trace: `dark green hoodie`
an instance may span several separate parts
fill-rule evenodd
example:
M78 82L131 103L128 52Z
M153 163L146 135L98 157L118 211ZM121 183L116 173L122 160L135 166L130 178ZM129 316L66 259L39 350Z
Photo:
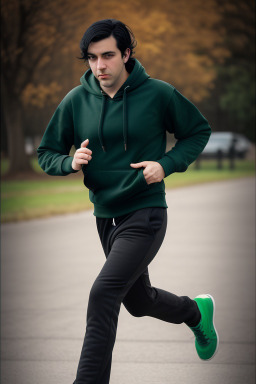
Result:
M112 99L101 90L99 83L89 69L81 79L81 84L66 95L55 112L48 126L38 149L39 164L45 172L51 175L66 175L74 172L71 166L73 158L68 155L73 144L77 150L83 141L88 138L89 142L88 148L92 150L92 159L87 165L82 167L84 175L84 184L89 190L90 199L94 205L94 212L95 216L108 218L115 217L146 207L166 207L164 181L148 185L145 180L142 169L133 169L129 164L145 161L157 161L163 166L165 177L175 172L183 172L198 156L205 146L209 138L211 130L206 120L194 105L183 96L172 86L162 81L150 78L138 61L134 59L134 67L127 80ZM166 131L173 133L177 141L175 147L166 153Z

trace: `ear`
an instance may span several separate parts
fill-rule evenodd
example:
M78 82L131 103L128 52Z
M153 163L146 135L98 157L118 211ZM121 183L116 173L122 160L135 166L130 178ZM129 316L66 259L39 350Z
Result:
M127 63L128 59L129 61L130 54L130 50L131 49L127 48L124 53L123 58L124 63Z

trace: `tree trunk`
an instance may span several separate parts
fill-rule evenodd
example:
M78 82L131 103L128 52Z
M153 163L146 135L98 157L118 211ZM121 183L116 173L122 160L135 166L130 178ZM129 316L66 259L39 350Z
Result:
M18 98L10 89L12 87L7 87L4 80L2 78L2 93L1 97L3 118L5 122L7 134L8 150L8 158L10 162L9 170L8 171L8 175L12 176L19 173L28 172L32 172L32 168L30 164L29 158L25 152L25 141L22 123L22 112L23 108L22 107L21 102Z

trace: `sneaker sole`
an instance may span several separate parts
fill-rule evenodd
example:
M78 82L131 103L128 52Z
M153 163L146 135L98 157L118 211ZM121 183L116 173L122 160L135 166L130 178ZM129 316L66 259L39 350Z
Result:
M216 354L218 350L219 344L219 338L218 333L216 329L214 321L215 319L215 307L216 307L214 298L209 294L204 294L206 295L201 295L197 296L198 298L201 297L202 297L202 298L206 296L210 298L212 300L213 306L213 325L217 338L217 342L216 349L213 355L208 359L202 359L199 357L202 361L208 361L212 359Z

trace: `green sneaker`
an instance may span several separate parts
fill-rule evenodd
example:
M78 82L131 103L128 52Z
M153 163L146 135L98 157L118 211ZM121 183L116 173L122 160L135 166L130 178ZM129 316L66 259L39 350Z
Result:
M199 324L195 327L190 327L196 337L195 342L195 346L199 357L203 360L210 360L216 354L218 347L219 342L219 338L216 330L214 324L214 318L215 304L214 300L212 296L207 294L197 296L194 300L196 301L201 314L201 319Z

